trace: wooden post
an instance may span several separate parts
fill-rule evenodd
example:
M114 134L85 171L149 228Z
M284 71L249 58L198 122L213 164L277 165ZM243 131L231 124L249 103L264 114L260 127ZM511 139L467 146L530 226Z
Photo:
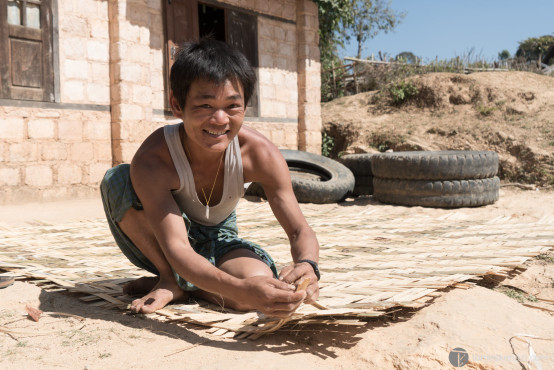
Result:
M355 86L355 90L357 95L359 92L359 88L357 78L356 68L357 64L355 61L352 66L353 71L353 75Z
M335 98L337 93L336 79L335 72L335 68L334 63L333 61L331 65L332 67L332 72L333 90L333 98Z

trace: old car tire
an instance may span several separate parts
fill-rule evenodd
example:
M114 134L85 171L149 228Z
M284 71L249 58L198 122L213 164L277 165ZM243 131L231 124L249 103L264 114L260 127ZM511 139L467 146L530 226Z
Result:
M374 154L371 159L371 164L373 175L380 178L389 179L422 180L455 180L478 179L490 178L496 175L498 168L498 153L490 151L414 151L412 152L406 152L384 153Z
M373 176L356 176L355 174L355 184L354 189L352 193L353 196L368 195L372 195L374 190L373 187Z
M298 202L303 203L330 203L337 202L342 200L353 192L355 181L354 176L350 170L339 162L323 156L311 153L300 151L283 149L281 151L289 167L293 190ZM245 194L265 197L262 186L257 183L252 183Z
M374 154L364 153L360 154L354 154L344 155L337 160L351 170L355 177L362 176L372 176L373 174L371 167L371 159Z
M352 194L353 196L368 195L373 195L373 175L371 167L371 159L374 154L366 153L362 153L360 154L351 154L342 156L338 160L348 168L351 170L355 178L355 186Z
M381 202L402 205L446 208L469 207L491 204L498 200L499 194L500 180L496 176L492 178L464 180L405 180L374 178L374 198Z

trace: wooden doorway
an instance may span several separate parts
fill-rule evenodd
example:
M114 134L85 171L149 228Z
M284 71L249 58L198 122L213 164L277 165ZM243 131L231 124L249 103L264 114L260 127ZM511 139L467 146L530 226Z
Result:
M224 4L213 5L195 0L164 0L164 12L166 31L165 73L166 87L166 105L169 110L170 71L174 61L175 55L180 45L188 41L194 41L209 35L215 39L226 42L235 47L243 53L254 68L258 68L258 61L257 16L229 7L224 7ZM255 91L247 107L246 116L258 116L259 107L257 90Z

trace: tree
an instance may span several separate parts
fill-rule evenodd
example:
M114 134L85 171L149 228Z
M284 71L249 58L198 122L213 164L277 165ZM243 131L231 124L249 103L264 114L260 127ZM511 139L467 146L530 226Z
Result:
M396 61L400 61L409 64L418 64L419 58L416 56L411 52L406 51L398 54L395 58Z
M330 68L333 61L340 62L337 50L339 46L344 46L343 35L340 28L352 23L351 0L314 0L318 6L319 28L319 44L322 64L324 69Z
M350 0L352 13L352 21L344 26L345 39L349 40L353 36L357 43L357 59L362 57L363 44L368 40L372 38L380 32L387 32L393 29L406 14L397 12L390 8L390 1L380 0Z
M511 56L510 52L507 50L505 49L498 53L498 56L499 60L506 60L510 58Z
M546 35L541 37L535 38L529 38L519 43L519 46L516 53L516 57L521 57L528 61L541 61L542 57L545 53L554 43L554 36Z
M321 62L324 68L329 68L332 61L339 62L338 53L338 47L344 47L344 41L354 37L358 43L358 57L361 57L362 45L368 39L373 37L382 31L387 32L393 29L404 15L404 14L394 12L390 7L390 2L385 2L385 0L314 0L318 6L319 26L319 42L321 57Z

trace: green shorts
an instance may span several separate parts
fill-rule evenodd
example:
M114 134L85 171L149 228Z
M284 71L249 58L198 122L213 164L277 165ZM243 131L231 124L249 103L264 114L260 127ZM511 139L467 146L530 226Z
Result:
M135 265L154 274L160 275L156 268L143 254L124 233L118 225L127 210L132 207L137 210L144 210L141 203L133 188L130 177L130 164L122 164L108 170L101 183L100 189L105 212L110 229L118 246L126 257ZM207 226L194 222L181 212L186 226L190 244L196 252L204 257L215 266L224 255L236 249L244 248L253 251L269 266L277 279L277 270L274 262L270 255L259 246L251 242L239 238L235 211L219 224L214 226ZM182 289L188 291L197 290L198 288L174 272L175 278Z

